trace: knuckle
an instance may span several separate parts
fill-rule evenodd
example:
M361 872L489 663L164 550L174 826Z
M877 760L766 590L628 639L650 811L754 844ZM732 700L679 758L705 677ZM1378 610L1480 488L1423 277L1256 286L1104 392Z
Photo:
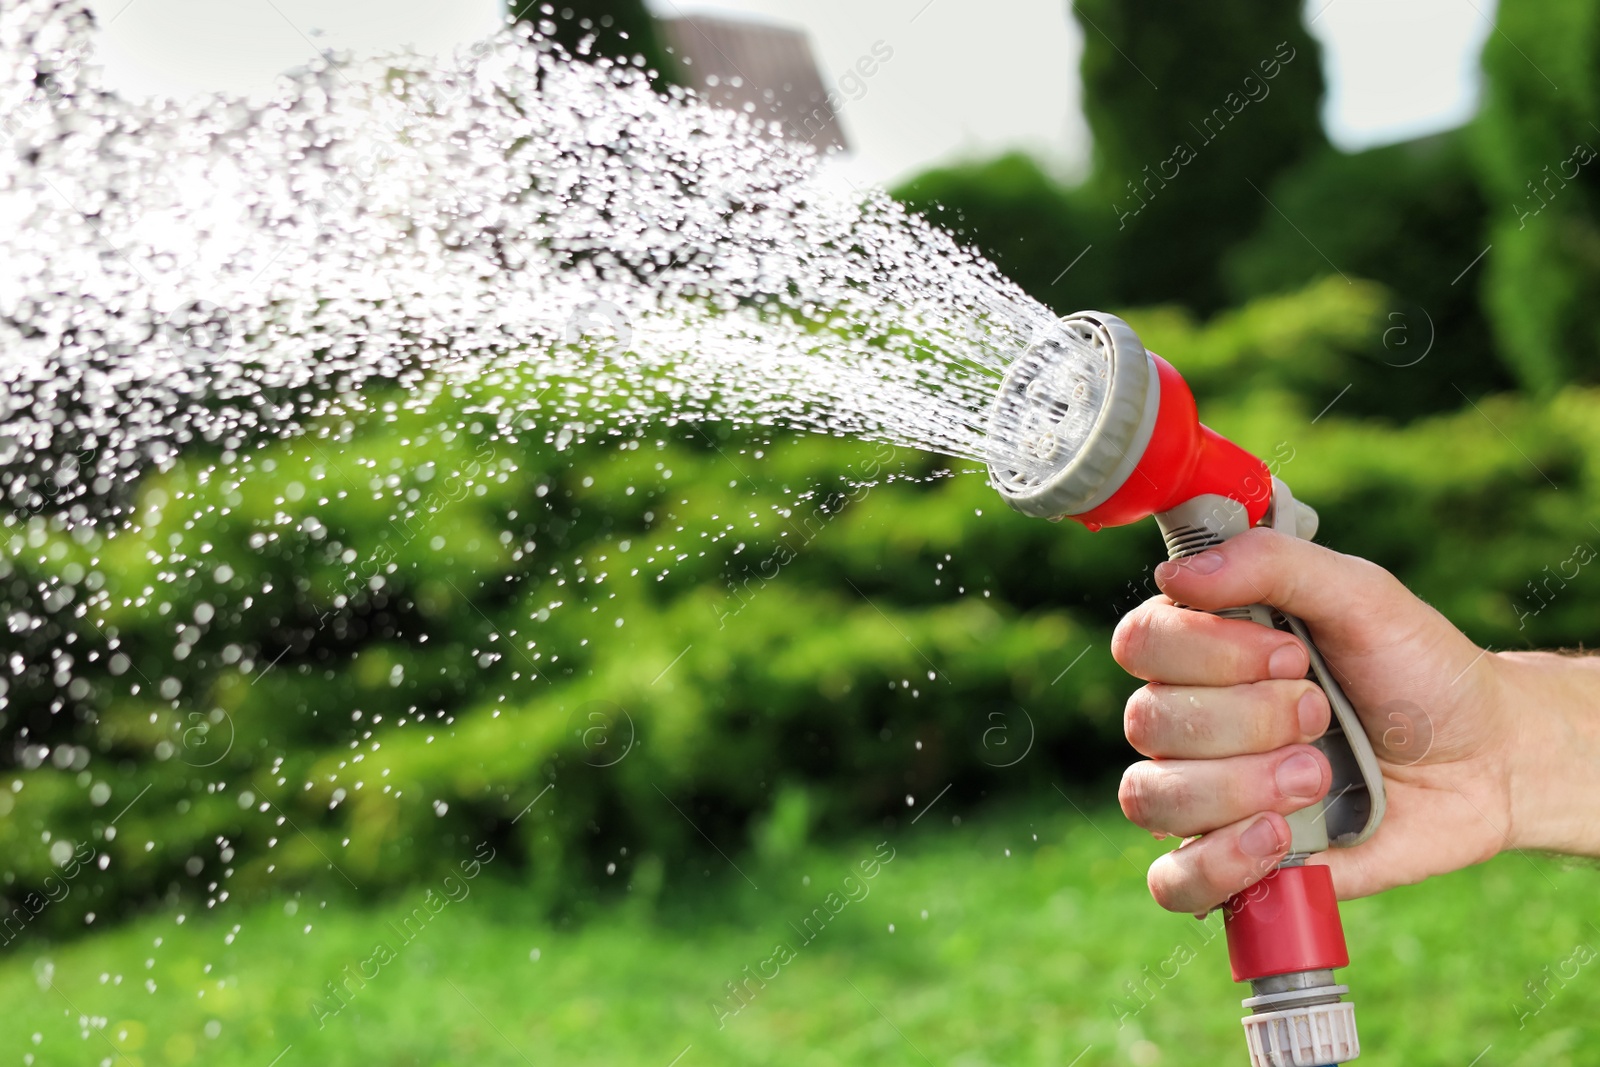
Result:
M1204 886L1204 893L1208 906L1222 903L1242 891L1265 874L1265 870L1255 870L1253 865L1260 863L1247 856L1235 840L1230 848L1207 850L1206 854L1198 858L1196 877Z
M1357 556L1344 556L1350 563L1354 572L1354 581L1361 587L1370 590L1369 597L1380 603L1387 603L1397 596L1410 594L1399 578L1377 563Z
M1244 550L1253 555L1269 555L1279 551L1292 540L1288 535L1269 526L1256 526L1230 539L1228 544Z
M1147 876L1147 886L1151 896L1158 905L1168 911L1183 911L1185 900L1179 883L1176 878L1175 863L1169 856L1162 856L1150 866Z
M1160 727L1160 713L1159 702L1151 691L1151 686L1147 685L1135 691L1127 700L1124 712L1124 733L1129 744L1136 750L1147 755L1152 754L1149 750L1158 739Z
M1253 694L1248 696L1241 694L1237 698L1226 701L1218 711L1229 719L1233 731L1233 743L1229 746L1231 750L1223 755L1229 758L1248 758L1298 738L1283 739L1277 716L1270 714L1261 698ZM1222 783L1231 798L1236 793L1232 780L1226 780Z
M1243 684L1268 677L1267 663L1276 643L1270 630L1265 627L1252 625L1254 629L1246 631L1235 631L1226 642L1220 645L1218 659L1222 661L1230 677Z
M1115 661L1127 671L1136 675L1148 670L1155 656L1159 614L1167 605L1164 598L1156 597L1135 608L1120 620L1112 635L1111 650Z
M1364 582L1387 584L1392 581L1398 584L1398 580L1380 565L1362 557L1342 553L1338 556L1351 571L1353 576Z
M1152 760L1142 760L1122 772L1122 784L1117 790L1117 801L1122 804L1122 812L1133 824L1148 830L1172 831L1173 814L1183 810L1187 802L1187 792L1178 776L1164 773Z
M1264 601L1274 605L1297 597L1301 568L1294 566L1290 555L1300 548L1296 538L1269 527L1256 527L1232 539L1232 543L1243 543L1255 563L1255 580L1265 593Z
M1261 751L1279 743L1280 730L1277 716L1270 713L1272 706L1270 683L1251 682L1235 686L1218 696L1219 714L1235 724L1239 740L1236 755L1244 755Z
M1149 788L1147 778L1147 763L1136 763L1128 768L1124 773L1118 789L1118 802L1125 816L1136 825L1143 826L1147 824L1150 808Z
M1307 692L1317 689L1316 683L1308 680L1290 679L1272 679L1250 685L1251 697L1247 704L1246 713L1253 752L1264 752L1301 742L1303 735L1299 720L1299 702Z
M1150 616L1147 605L1142 605L1124 616L1118 623L1112 635L1111 650L1115 661L1131 673L1149 642Z

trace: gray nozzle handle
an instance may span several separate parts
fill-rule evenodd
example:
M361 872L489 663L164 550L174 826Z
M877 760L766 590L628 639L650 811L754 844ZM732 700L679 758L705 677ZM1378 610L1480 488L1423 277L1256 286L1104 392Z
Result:
M1287 817L1293 836L1290 854L1308 854L1334 847L1350 847L1368 839L1376 830L1386 809L1382 773L1370 741L1354 709L1301 620L1263 604L1214 612L1221 617L1245 619L1295 634L1308 649L1311 667L1308 676L1324 690L1333 712L1329 728L1314 744L1329 760L1333 774L1332 784L1324 800ZM1219 495L1201 495L1156 516L1172 560L1178 560L1217 545L1251 527L1244 504ZM1271 526L1291 535L1311 539L1317 527L1316 513L1308 506L1294 499L1286 484L1274 477Z

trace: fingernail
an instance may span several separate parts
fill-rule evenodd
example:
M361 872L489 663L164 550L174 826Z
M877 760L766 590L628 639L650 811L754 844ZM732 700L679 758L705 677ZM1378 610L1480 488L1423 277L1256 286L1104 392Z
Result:
M1327 700L1318 690L1310 690L1301 697L1297 706L1297 713L1302 736L1308 738L1318 737L1325 731L1327 720Z
M1303 678L1306 674L1308 665L1304 651L1298 643L1290 643L1282 646L1271 654L1269 661L1269 676L1276 679L1284 679Z
M1206 551L1194 556L1187 557L1176 561L1169 561L1158 564L1154 572L1157 581L1165 583L1185 571L1200 575L1208 575L1216 572L1223 564L1222 556L1214 551Z
M1284 760L1278 767L1275 774L1276 783L1283 794L1293 798L1310 798L1316 795L1322 785L1322 772L1318 761L1308 753L1300 752Z
M1261 817L1242 833L1240 840L1240 847L1246 854L1259 858L1266 858L1276 855L1286 846L1286 842L1282 842L1272 820L1266 817Z

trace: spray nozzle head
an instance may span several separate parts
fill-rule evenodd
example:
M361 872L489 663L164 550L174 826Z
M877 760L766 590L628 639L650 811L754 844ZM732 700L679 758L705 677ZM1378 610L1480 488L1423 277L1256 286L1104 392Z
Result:
M1111 496L1132 471L1154 427L1158 393L1152 359L1130 327L1118 317L1096 312L1084 312L1060 319L1013 363L1004 378L989 421L991 481L1012 507L1039 518L1075 515L1091 510Z
M1089 311L1063 317L1016 359L1005 375L989 419L989 467L992 484L1015 510L1037 517L1070 517L1093 529L1134 522L1204 494L1216 494L1243 504L1250 524L1260 520L1271 499L1271 478L1262 462L1200 424L1192 394L1176 369L1147 351L1130 326L1114 315Z

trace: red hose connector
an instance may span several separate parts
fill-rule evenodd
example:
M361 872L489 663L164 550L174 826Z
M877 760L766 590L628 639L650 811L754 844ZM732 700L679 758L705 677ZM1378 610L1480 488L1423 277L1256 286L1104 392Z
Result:
M1330 871L1325 865L1279 867L1255 885L1231 898L1225 906L1225 924L1233 980L1239 982L1289 973L1347 967L1349 960Z

